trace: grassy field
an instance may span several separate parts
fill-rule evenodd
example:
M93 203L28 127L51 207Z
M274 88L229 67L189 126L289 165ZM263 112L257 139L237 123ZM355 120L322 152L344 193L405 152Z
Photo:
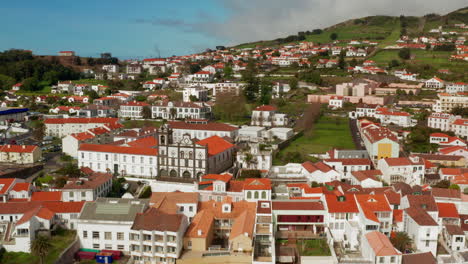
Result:
M298 240L296 245L300 255L303 256L330 256L331 254L329 247L327 244L325 239L312 239L308 240Z
M280 152L283 154L290 152L298 152L305 156L312 153L323 153L334 147L346 149L353 149L355 148L348 123L348 118L330 117L323 116L318 121L313 129L313 131L299 137L295 140L287 147Z
M50 264L54 263L65 248L66 248L74 241L76 234L74 231L64 230L51 238L51 242L52 246L44 261L44 264ZM5 264L26 264L24 263L33 264L37 264L41 262L38 257L34 255L28 253L18 252L5 252L5 253L2 259L0 259L0 263Z

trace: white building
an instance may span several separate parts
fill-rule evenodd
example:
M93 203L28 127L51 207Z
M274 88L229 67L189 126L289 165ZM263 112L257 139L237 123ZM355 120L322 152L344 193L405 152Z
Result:
M423 183L425 173L425 169L424 160L416 156L411 157L389 158L379 159L377 167L382 173L382 177L384 181L390 184L398 182L404 182L411 185L419 185Z
M200 140L211 137L211 136L228 137L234 140L237 138L238 134L239 128L234 126L222 123L218 123L205 121L199 121L193 122L189 121L169 121L168 124L172 129L173 133L173 139L177 142L182 140L183 136L187 134L192 138L196 138Z
M148 200L109 198L99 198L95 201L85 203L77 222L77 234L79 238L81 248L101 250L106 249L123 251L126 255L131 251L130 244L132 243L130 233L132 227L136 216L145 212L148 207Z
M120 126L117 118L49 118L44 121L45 127L45 134L48 136L53 136L61 138L74 133L81 133L93 128L100 127L104 126L104 125L113 127Z
M466 108L468 107L468 95L465 93L447 94L449 93L439 93L438 96L439 98L433 106L433 111L439 113L443 112L444 113L450 113L453 109L457 107Z
M342 96L331 96L329 102L328 107L334 109L338 109L343 108L344 103L350 100Z
M370 170L371 168L371 164L372 164L370 159L355 158L351 158L349 159L325 159L323 162L334 170L340 174L340 180L342 179L346 179L350 180L351 178L351 174L353 171L357 171Z
M446 85L446 90L444 90L448 93L457 93L462 92L460 93L468 92L468 84L463 82L458 82L454 83L451 83Z
M251 124L253 126L260 126L269 127L286 126L289 124L289 120L286 114L277 113L277 108L273 106L267 105L263 105L256 108L252 111L252 115Z
M153 105L151 109L152 111L152 118L173 120L174 119L208 119L211 115L211 107L205 103L201 102L178 102L162 101Z
M261 149L259 144L250 143L247 149L242 150L238 151L236 159L237 167L245 169L250 169L270 171L272 164L272 150L267 148Z
M444 81L437 77L434 77L426 81L425 82L425 86L426 88L439 89L444 87L445 83Z
M208 91L205 89L201 87L188 87L183 89L183 100L184 102L201 101L208 101ZM192 100L192 98L196 98L196 100Z
M112 182L113 176L109 173L93 173L87 177L73 178L69 178L67 182L64 187L58 190L62 191L62 201L68 202L79 201L95 201L99 197L104 197L111 191L112 187Z
M99 172L105 172L118 173L122 175L135 175L135 176L151 178L155 177L157 172L157 156L158 150L155 148L156 144L156 140L154 138L151 137L131 142L126 146L110 145L88 144L81 144L78 151L78 165L81 167L88 167L94 171Z
M425 210L421 210L421 208L411 207L404 210L404 214L403 218L405 231L413 241L416 246L417 250L421 252L425 252L430 251L433 255L437 255L437 245L439 230L438 224Z
M109 65L104 65L102 66L102 70L107 72L110 73L118 73L119 71L119 65L111 64Z
M394 248L388 237L378 231L374 231L366 234L365 235L362 240L362 253L365 258L375 264L386 263L384 264L397 263L401 263L402 258L402 254L398 250Z
M133 102L129 102L125 104L120 105L119 116L121 118L141 119L145 117L143 112L144 107L148 107L150 111L151 110L150 105L144 102L140 102L134 101Z
M411 127L417 124L416 120L412 119L410 114L406 112L400 112L392 110L383 107L381 108L377 108L374 117L380 120L381 124L384 125L394 124L403 127Z

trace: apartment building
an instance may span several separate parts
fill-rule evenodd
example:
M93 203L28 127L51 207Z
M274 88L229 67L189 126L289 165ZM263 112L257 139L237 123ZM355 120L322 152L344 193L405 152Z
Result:
M137 215L145 212L148 208L149 201L144 199L129 199L107 198L99 198L95 201L91 202L86 202L76 222L77 234L80 240L80 247L84 248L100 250L105 249L122 251L126 254L131 253L131 246L132 241L130 235L132 226Z
M468 96L466 92L460 93L461 92L453 94L445 93L440 93L438 94L438 98L439 98L433 106L433 111L439 113L449 113L456 107L467 108L468 106Z
M275 127L287 126L289 124L289 120L286 114L277 113L277 108L273 106L267 105L263 105L256 108L252 111L251 126Z
M205 103L201 102L172 102L165 100L167 101L161 101L154 104L151 109L152 111L152 118L159 119L167 119L171 120L178 119L209 119L211 116L211 107Z
M239 128L234 126L222 123L212 122L202 120L200 121L193 122L189 120L184 121L169 121L168 124L171 128L173 132L173 139L177 142L182 140L183 136L187 134L192 138L196 138L202 140L213 136L224 137L228 137L234 140L237 138L238 134Z
M90 129L98 127L106 126L111 129L114 129L121 126L118 123L118 118L49 118L44 121L45 127L45 135L50 136L61 138L74 133L79 133L84 132Z
M378 161L378 169L382 171L382 177L384 181L390 184L398 182L404 182L411 185L419 185L423 183L425 172L425 164L424 159L416 156L412 156L408 157L390 158L385 158Z
M120 105L119 116L121 118L140 119L144 118L144 114L143 110L145 106L146 107L150 108L150 105L144 102L140 102L135 101L122 104Z
M94 172L87 177L73 178L69 178L67 182L63 187L57 190L62 191L62 200L66 202L71 201L94 201L100 197L105 197L112 189L112 183L113 175L109 173L104 173Z
M33 145L2 145L0 148L0 163L4 163L27 164L32 164L38 162L42 157L42 153L41 149L37 146Z

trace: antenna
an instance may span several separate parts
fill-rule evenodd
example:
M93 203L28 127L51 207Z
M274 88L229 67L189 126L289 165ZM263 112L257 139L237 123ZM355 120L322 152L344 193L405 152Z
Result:
M158 58L161 58L160 49L159 50L159 46L156 42L156 44L154 44L154 49L156 53Z

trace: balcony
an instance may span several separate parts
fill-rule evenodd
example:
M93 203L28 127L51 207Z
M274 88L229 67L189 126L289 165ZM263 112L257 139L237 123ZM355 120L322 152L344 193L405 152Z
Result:
M269 224L256 224L256 226L255 233L258 234L271 234L272 228Z

